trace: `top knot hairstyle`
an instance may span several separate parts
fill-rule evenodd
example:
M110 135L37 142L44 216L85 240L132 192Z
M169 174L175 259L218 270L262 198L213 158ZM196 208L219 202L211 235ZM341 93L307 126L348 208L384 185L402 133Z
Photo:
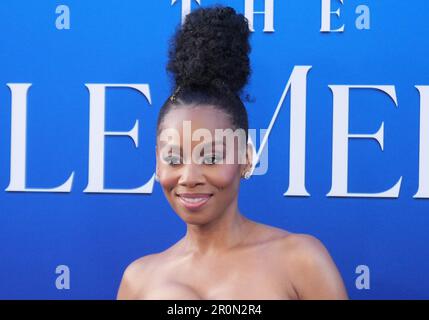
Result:
M249 42L250 32L247 19L241 14L237 14L233 8L217 5L210 7L200 7L186 16L184 24L178 28L171 40L169 51L169 58L167 70L173 77L175 86L174 92L167 100L161 108L158 118L157 126L159 135L160 126L166 114L173 108L195 105L211 105L224 111L230 116L234 129L242 128L246 133L246 142L248 138L248 116L244 105L240 97L251 73L249 54L251 50Z

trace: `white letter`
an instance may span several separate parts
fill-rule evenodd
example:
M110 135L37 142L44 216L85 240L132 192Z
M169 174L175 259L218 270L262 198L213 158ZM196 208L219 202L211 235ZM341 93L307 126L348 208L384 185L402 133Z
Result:
M321 21L321 32L344 32L344 23L339 29L333 30L331 30L331 15L334 14L338 17L340 17L340 8L339 8L335 11L331 12L331 0L322 0ZM343 5L344 1L345 0L339 0Z
M260 157L279 112L289 90L291 91L290 131L290 152L289 187L283 196L310 196L305 187L305 156L306 134L306 93L307 75L312 66L295 66L290 77L279 102L262 141L259 149L256 155L252 170L259 161Z
M135 146L138 147L138 120L136 120L133 128L127 132L119 132L105 131L105 93L106 87L127 87L135 89L145 96L151 105L150 93L148 84L85 84L90 93L90 114L89 153L88 184L84 192L89 193L151 193L153 188L154 180L154 176L144 185L138 188L132 189L104 189L104 154L105 136L129 136L133 141Z
M385 192L377 193L349 193L347 185L348 175L348 138L371 138L376 140L379 144L382 151L384 146L384 121L381 125L376 134L349 134L349 93L350 89L377 89L388 94L397 106L397 100L394 86L351 85L331 85L329 86L333 93L333 141L332 174L332 186L330 191L327 196L334 197L382 197L397 198L399 193L402 177L398 181L395 186Z
M420 94L420 139L419 146L420 144L419 155L419 187L417 193L412 197L417 198L429 198L429 86L416 86L416 87Z
M182 11L181 21L182 25L185 21L186 15L188 15L191 11L191 4L192 0L182 0L182 6L181 13ZM177 1L178 0L172 0L171 5L174 5ZM195 0L199 6L200 4L201 6L201 0Z
M23 83L21 84L7 84L11 91L11 145L10 180L9 186L8 186L5 191L27 192L70 192L71 190L74 173L73 171L67 181L58 187L49 189L33 188L26 188L26 150L27 106L27 92L32 83Z
M250 31L254 32L255 31L253 27L254 25L253 20L254 22L254 14L263 14L265 19L264 20L264 32L274 32L274 0L265 0L265 11L254 11L254 0L245 0L245 16L248 20L249 26Z

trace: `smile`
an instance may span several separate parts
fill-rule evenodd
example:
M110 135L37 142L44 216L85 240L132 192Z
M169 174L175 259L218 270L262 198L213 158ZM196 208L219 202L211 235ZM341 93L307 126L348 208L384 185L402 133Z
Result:
M191 210L195 210L200 208L206 204L211 197L213 195L209 194L199 194L187 195L183 194L178 196L181 202L187 209Z

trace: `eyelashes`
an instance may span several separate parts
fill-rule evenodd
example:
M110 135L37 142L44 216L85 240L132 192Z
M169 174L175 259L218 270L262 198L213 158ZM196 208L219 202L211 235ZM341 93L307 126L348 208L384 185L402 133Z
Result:
M176 165L180 164L181 162L179 157L171 156L165 156L167 157L163 157L163 161L169 165L173 166Z
M222 159L222 157L216 155L212 155L210 156L204 157L203 162L204 164L208 164L211 165L219 163ZM205 160L210 160L208 161Z
M223 158L222 156L216 155L209 155L202 158L201 164L205 164L210 165L218 164ZM164 162L171 166L176 166L182 164L181 158L179 156L169 155L162 158Z

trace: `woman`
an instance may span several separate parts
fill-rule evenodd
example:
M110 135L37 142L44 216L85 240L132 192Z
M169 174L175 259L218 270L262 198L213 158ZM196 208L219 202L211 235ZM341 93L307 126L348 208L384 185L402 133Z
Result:
M301 234L296 234L247 219L239 210L237 202L239 187L241 178L249 178L252 168L252 150L247 138L248 125L247 112L239 96L250 75L249 52L249 28L246 18L229 7L216 6L197 9L187 16L184 24L176 33L169 53L170 57L167 69L175 76L176 90L161 108L158 119L156 151L156 178L172 208L187 225L186 235L173 246L162 252L145 256L131 263L126 269L117 295L117 299L347 299L347 294L339 272L326 249L315 237ZM217 131L228 130L240 133L232 143L217 140ZM193 139L196 132L199 137L204 136L204 150L199 139ZM245 142L244 147L237 142L241 137Z

